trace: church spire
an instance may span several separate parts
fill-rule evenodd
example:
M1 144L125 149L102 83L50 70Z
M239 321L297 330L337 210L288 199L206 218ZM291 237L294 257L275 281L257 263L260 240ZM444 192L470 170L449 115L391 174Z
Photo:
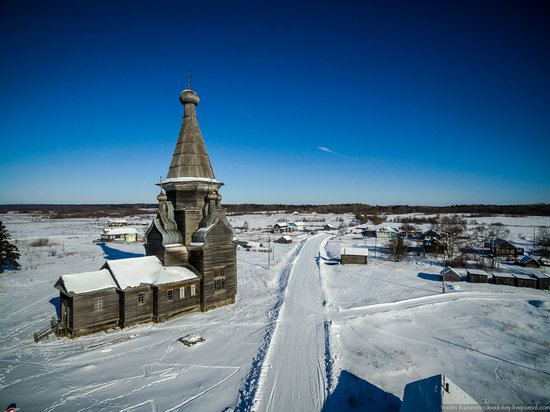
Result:
M184 107L184 115L180 130L178 139L171 163L168 171L167 178L167 182L184 181L188 181L195 177L198 180L211 179L215 179L214 173L210 162L204 141L201 133L196 115L196 107L200 101L198 94L190 88L191 78L190 73L188 80L189 84L188 88L182 91L180 95L180 101Z

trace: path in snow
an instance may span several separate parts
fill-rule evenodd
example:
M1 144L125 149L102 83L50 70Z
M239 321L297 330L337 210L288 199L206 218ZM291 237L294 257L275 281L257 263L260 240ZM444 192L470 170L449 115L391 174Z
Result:
M325 351L323 296L320 280L320 274L316 259L321 244L324 239L324 235L318 235L309 239L303 247L293 265L279 318L264 365L255 402L257 411L286 411L297 410L310 411L321 410L326 394L324 363Z

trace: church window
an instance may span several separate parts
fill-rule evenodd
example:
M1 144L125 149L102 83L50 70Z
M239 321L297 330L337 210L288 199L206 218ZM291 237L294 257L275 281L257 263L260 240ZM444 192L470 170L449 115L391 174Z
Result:
M180 299L184 299L185 297L185 287L180 287L179 291L180 293Z
M173 301L173 290L168 290L167 293L167 300L171 301L172 299Z
M141 305L145 303L145 293L139 293L138 296L138 305Z
M94 310L97 311L101 311L103 308L103 299L101 298L97 298L94 303Z
M219 277L214 280L214 289L217 290L221 290L225 289L225 277Z
M191 285L191 296L195 296L196 294L196 287L195 285Z

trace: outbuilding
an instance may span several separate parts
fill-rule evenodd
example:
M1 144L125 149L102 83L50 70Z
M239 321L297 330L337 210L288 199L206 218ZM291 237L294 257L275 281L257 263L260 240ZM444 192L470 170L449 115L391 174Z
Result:
M489 275L486 271L479 269L467 269L467 274L468 282L473 283L487 283L487 282Z
M519 262L521 266L528 267L537 268L541 266L541 265L540 261L535 258L531 256L523 256L520 260Z
M550 289L550 277L547 275L543 273L538 272L534 272L530 275L536 279L536 285L537 289L546 290Z
M451 267L446 267L440 272L441 278L442 276L442 281L454 282L458 282L462 280L461 276L456 270Z
M105 228L102 233L101 240L106 241L114 241L118 240L123 241L128 243L137 242L138 233L136 229L127 227L114 227L112 228Z
M287 236L282 236L276 240L274 241L277 243L283 244L287 244L292 243L292 238L290 236L286 235Z
M516 283L515 285L518 287L537 288L537 279L532 277L527 274L514 274L515 279Z
M501 272L493 272L493 276L495 284L502 285L515 286L515 277L511 273Z
M57 327L57 333L61 336L68 336L72 338L117 327L119 318L119 296L117 292L118 287L107 268L97 271L63 275L59 277L54 287L60 291L60 314Z
M341 264L368 264L368 248L356 247L341 247Z

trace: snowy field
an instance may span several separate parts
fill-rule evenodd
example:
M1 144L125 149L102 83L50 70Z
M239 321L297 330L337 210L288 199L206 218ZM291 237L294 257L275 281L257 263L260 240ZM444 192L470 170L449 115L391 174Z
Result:
M238 249L238 292L236 304L204 313L195 313L160 324L151 323L74 340L51 338L35 344L32 336L55 316L59 293L52 286L61 274L97 270L106 259L142 256L143 245L95 244L107 219L50 220L36 215L11 213L0 216L21 250L21 270L0 275L0 340L0 398L6 406L13 401L24 411L106 410L146 411L301 410L359 410L398 411L406 383L443 372L480 403L550 404L550 293L545 291L488 284L452 283L443 295L437 275L442 263L432 257L409 256L399 263L392 262L385 253L383 242L377 241L376 259L372 239L366 242L349 233L340 239L334 231L313 236L293 232L293 244L273 244L275 260L268 263L267 253ZM353 216L268 213L228 217L234 227L248 223L249 231L237 234L238 240L266 242L277 237L262 229L280 220L295 221L313 220L338 226L342 220L350 223ZM550 225L548 218L493 217L475 220L508 224L513 240L532 234L532 226ZM369 246L369 265L331 265L339 256L340 246ZM200 335L207 340L192 347L184 347L176 339L189 335ZM151 215L127 219L143 235ZM49 246L30 246L37 238L49 238Z

